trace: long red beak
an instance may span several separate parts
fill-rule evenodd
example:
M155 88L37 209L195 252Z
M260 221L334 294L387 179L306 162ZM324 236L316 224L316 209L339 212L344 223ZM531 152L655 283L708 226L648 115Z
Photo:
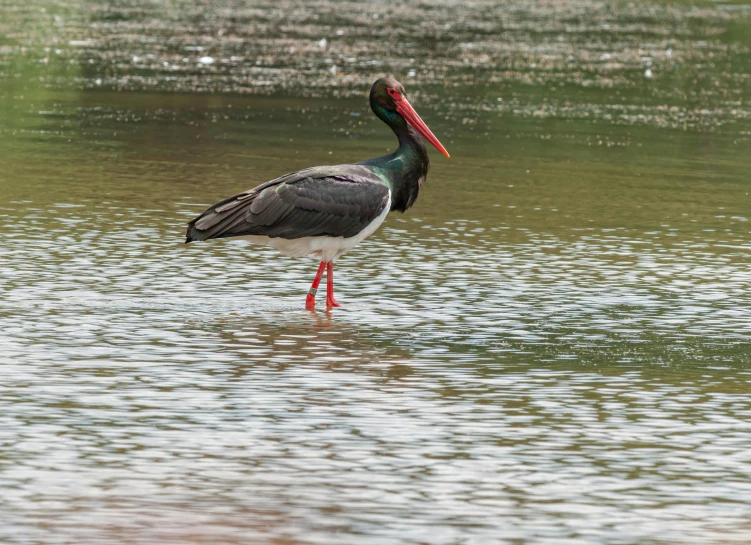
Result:
M401 97L395 100L397 112L403 116L418 132L446 157L450 157L448 152L423 121L405 97Z

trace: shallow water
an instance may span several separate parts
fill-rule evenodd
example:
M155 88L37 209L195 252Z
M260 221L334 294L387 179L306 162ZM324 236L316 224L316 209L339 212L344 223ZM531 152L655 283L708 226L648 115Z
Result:
M57 9L69 15L53 31L29 14L43 2L1 7L7 26L22 20L36 32L7 34L0 54L0 358L3 374L0 422L0 540L6 543L543 544L747 543L751 528L751 230L748 48L746 4L619 4L612 12L593 2L548 4L485 13L485 4L469 3L456 33L444 34L445 50L423 43L380 60L384 64L333 76L324 60L313 62L323 31L330 31L327 48L336 46L336 29L374 29L345 43L365 49L389 27L356 22L354 5L342 3L336 25L333 12L296 10L289 15L319 22L287 39L312 49L277 72L296 75L259 89L249 85L230 93L205 73L156 89L138 68L100 65L117 29L124 58L136 57L140 34L123 32L123 21L151 14L152 4L118 3L94 26L86 27L84 4L44 4L52 23ZM392 149L392 136L368 111L362 96L382 66L408 71L410 52L442 69L449 86L427 76L402 77L417 109L453 155L449 161L434 153L431 172L415 209L388 217L385 227L337 263L338 310L306 313L303 301L317 264L235 241L182 244L185 223L211 202L298 167L360 160ZM522 66L533 43L557 44L539 81L525 83L491 62L469 74L449 62L456 49L480 34L485 18L508 30L473 42ZM699 73L704 60L724 67L707 90L686 80L666 81L657 75L645 81L640 50L658 31L667 13L671 58L684 55L681 74ZM596 79L611 70L612 86L577 81L588 69L584 57L596 27L613 50L633 53L632 65L594 69ZM58 38L63 57L90 39L92 60L37 63L29 60ZM264 18L278 12L245 10L250 50L261 45ZM171 28L201 41L206 28L175 11ZM416 20L430 8L409 6L390 15ZM556 31L549 38L528 36L533 21ZM580 53L569 65L555 56L570 48ZM117 91L106 78L140 83ZM216 62L211 70L244 74Z

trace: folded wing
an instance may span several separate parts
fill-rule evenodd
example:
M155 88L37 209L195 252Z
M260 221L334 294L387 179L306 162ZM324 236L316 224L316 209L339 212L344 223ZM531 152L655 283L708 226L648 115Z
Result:
M235 236L258 235L291 239L311 236L354 237L383 212L389 201L389 189L367 168L355 165L347 165L340 167L320 167L286 175L224 200L214 205L189 223L185 242Z

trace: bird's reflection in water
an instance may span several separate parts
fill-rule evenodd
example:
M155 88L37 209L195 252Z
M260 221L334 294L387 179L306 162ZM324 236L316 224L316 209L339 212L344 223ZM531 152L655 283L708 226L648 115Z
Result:
M409 349L394 346L390 339L375 335L369 331L352 327L352 317L338 309L333 311L301 312L271 311L244 317L236 313L206 323L205 327L213 331L219 338L217 345L220 351L236 354L233 376L238 379L252 372L259 365L282 372L291 366L302 365L315 367L329 371L360 373L385 381L402 379L414 373L413 356Z

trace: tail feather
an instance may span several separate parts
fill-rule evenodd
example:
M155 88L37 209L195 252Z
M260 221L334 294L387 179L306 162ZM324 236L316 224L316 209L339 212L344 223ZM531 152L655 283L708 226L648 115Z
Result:
M226 199L212 206L190 222L187 227L185 243L207 240L213 238L221 238L241 234L235 231L245 220L254 196L251 192L245 192Z

